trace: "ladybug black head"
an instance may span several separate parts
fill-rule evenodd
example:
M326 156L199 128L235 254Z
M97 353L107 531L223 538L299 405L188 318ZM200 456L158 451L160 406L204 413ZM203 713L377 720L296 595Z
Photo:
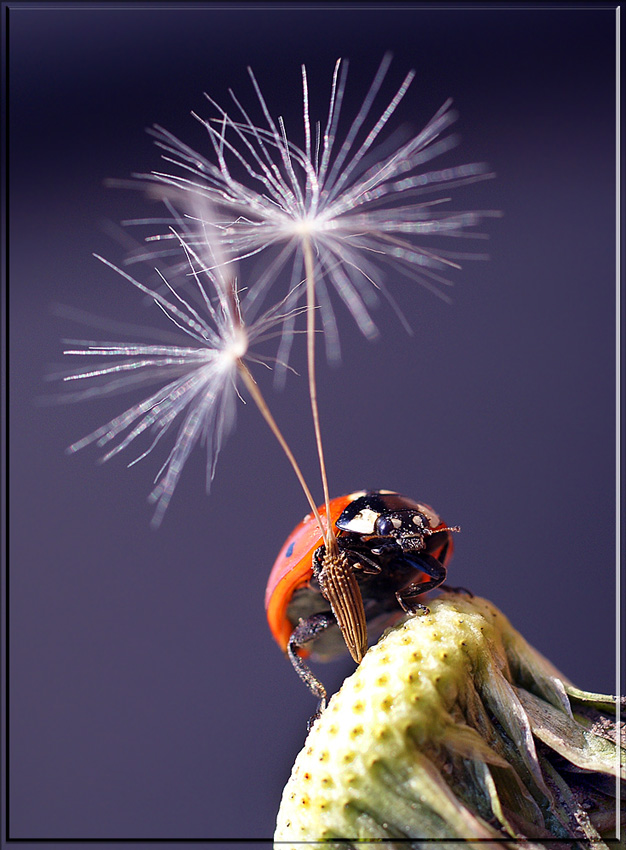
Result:
M360 495L346 507L336 522L336 526L339 530L365 537L385 537L402 543L403 548L422 548L424 535L431 533L429 517L419 509L421 505L394 493L376 491Z
M403 538L422 537L430 531L426 518L419 511L412 509L398 511L389 511L379 516L374 525L374 533L379 536L397 538Z

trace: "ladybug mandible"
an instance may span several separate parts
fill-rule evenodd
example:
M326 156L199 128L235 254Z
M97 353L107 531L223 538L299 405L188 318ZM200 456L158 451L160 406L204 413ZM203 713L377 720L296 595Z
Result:
M446 579L446 567L453 550L452 533L460 528L447 526L431 507L390 491L359 491L333 499L328 506L336 544L335 554L327 553L321 528L313 514L308 514L286 540L271 571L266 590L265 603L268 621L272 634L300 677L319 700L318 714L325 707L326 690L303 660L309 655L315 660L328 660L348 648L355 661L360 662L367 648L367 622L380 629L404 612L413 613L428 611L419 599L424 593L441 585ZM327 524L326 509L323 504L318 509L323 524ZM329 572L337 573L339 577L329 581ZM328 561L333 562L334 570L327 570Z

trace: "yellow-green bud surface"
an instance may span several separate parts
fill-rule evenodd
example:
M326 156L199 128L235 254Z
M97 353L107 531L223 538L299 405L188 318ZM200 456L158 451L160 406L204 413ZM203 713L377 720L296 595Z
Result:
M438 847L457 845L459 839L499 840L550 839L592 840L602 847L602 835L615 834L615 787L619 753L615 740L615 707L612 698L578 692L514 630L503 614L483 598L448 593L430 603L430 613L410 617L387 632L367 654L313 726L284 791L275 836L278 848L303 848L302 842L331 842L343 847L374 840L379 847L420 847L420 839L439 839Z

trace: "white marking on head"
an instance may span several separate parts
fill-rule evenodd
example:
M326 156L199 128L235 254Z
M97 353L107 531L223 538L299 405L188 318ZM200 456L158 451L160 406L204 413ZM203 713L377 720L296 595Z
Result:
M379 516L379 513L368 508L364 508L350 520L347 526L348 530L355 533L366 534L374 534L375 523Z
M441 521L440 517L433 511L433 509L426 505L420 503L420 510L423 515L427 517L431 529L433 529L440 525Z
M395 529L398 529L402 527L402 522L399 518L395 517L391 517L391 521Z

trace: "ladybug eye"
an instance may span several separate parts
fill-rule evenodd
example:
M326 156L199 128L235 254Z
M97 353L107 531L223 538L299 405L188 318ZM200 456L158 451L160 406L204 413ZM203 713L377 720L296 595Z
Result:
M380 517L376 522L376 529L377 533L381 536L389 536L395 530L395 525L392 520L386 517Z

